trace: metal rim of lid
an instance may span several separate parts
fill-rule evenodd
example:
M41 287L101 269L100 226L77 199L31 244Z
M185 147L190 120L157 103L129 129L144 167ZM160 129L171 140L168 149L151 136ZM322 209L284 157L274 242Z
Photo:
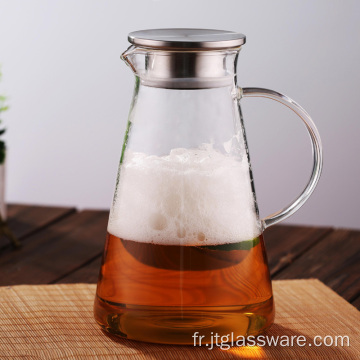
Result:
M246 36L240 33L230 31L209 29L183 28L166 28L162 29L152 29L136 31L129 33L128 38L129 42L136 46L155 49L180 50L218 50L223 49L238 48L246 42Z

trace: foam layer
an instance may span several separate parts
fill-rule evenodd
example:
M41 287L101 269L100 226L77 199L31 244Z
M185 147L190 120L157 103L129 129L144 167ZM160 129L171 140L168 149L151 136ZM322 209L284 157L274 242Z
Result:
M120 170L120 177L109 219L108 232L116 236L124 239L142 242L175 245L214 245L238 242L252 239L260 234L260 226L255 212L247 159L239 160L222 154L216 151L209 146L205 146L201 149L173 149L168 156L159 157L128 151Z

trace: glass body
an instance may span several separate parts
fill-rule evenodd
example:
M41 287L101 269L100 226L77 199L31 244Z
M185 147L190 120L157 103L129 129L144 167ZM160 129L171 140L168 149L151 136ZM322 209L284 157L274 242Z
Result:
M274 319L274 307L271 284L263 237L265 228L286 218L296 211L312 193L320 176L322 162L321 143L315 126L305 110L286 96L270 90L253 88L241 89L236 85L236 66L239 49L199 52L163 51L139 48L132 46L122 56L135 74L135 88L122 150L114 198L109 217L108 231L98 283L94 309L95 319L102 328L111 333L131 339L157 343L192 344L201 336L202 344L210 343L213 335L251 336L259 334L271 325ZM300 196L286 208L262 220L259 218L246 138L239 100L246 96L261 96L277 100L298 114L306 125L313 145L314 165L310 181Z
M235 64L237 51L217 53L226 65L227 83L217 87L196 89L172 89L150 86L143 82L137 71L135 89L122 152L115 194L108 225L108 232L95 301L95 319L107 331L131 339L163 343L193 344L195 330L204 336L203 343L210 342L212 334L256 335L271 325L274 317L272 291L262 233L262 227L258 215L244 128L236 90Z

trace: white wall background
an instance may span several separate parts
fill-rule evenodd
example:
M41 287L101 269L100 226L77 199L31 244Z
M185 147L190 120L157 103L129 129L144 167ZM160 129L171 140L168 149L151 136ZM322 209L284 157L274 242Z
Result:
M7 198L9 202L68 205L84 208L108 208L111 203L122 142L133 86L133 74L119 59L120 53L128 47L127 34L134 30L162 27L192 27L217 28L242 32L247 35L247 42L239 56L239 85L266 87L285 93L303 105L312 116L322 136L325 160L323 175L314 194L302 209L287 222L293 223L360 228L360 164L360 124L359 113L360 91L360 2L333 0L271 0L252 1L236 0L156 0L111 1L89 0L0 0L0 59L3 75L0 91L9 95L11 108L3 117L6 121L8 151ZM267 100L245 99L242 103L260 210L263 217L284 206L300 193L309 177L311 169L310 142L300 121L289 110Z

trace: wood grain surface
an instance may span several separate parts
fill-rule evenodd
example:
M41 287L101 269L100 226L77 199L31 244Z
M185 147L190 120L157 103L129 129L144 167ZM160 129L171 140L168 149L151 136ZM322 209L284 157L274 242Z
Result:
M0 255L0 266L1 272L0 285L29 284L45 284L55 282L84 265L101 254L103 243L103 239L105 238L108 213L99 211L84 211L75 214L42 229L29 237L21 249L15 250L7 248L2 251Z
M52 224L66 217L67 216L76 212L75 208L50 207L42 206L20 205L9 205L7 210L8 212L8 223L15 236L21 241L27 237L43 228ZM6 247L10 247L11 246L8 239L0 235L0 250Z
M26 205L10 205L8 210L9 226L24 244L21 249L15 250L8 243L6 239L0 238L0 285L67 283L95 283L97 280L105 239L108 216L108 211L91 210L77 212L72 208L66 208ZM360 308L360 231L317 227L278 225L265 230L264 236L271 274L274 279L289 279L318 278L355 306Z
M360 252L360 234L358 231L344 230L337 230L331 232L319 242L314 245L292 264L284 269L274 278L281 279L317 278L329 286L347 300L350 301L354 300L358 297L360 288L359 266Z

